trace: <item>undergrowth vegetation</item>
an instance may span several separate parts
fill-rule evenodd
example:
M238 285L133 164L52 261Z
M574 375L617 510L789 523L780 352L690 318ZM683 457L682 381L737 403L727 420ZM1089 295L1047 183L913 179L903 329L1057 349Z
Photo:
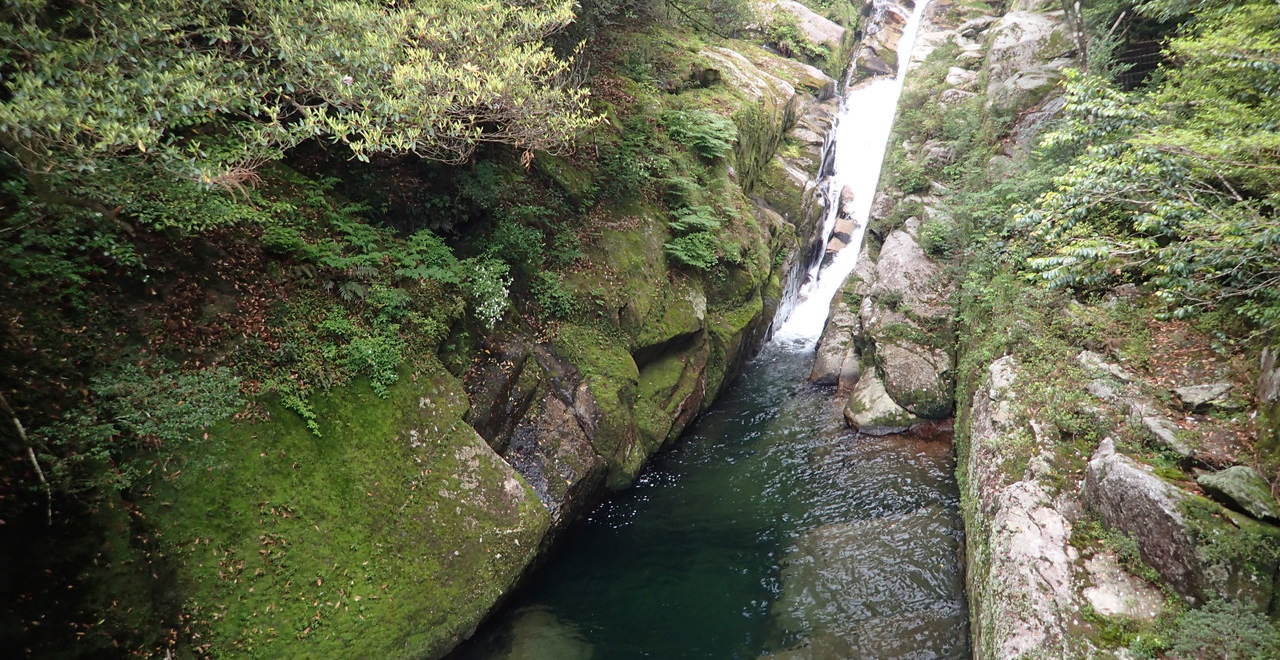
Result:
M984 95L941 94L960 47L946 42L933 51L904 90L881 182L883 211L869 225L870 247L916 217L915 238L927 255L946 262L957 296L957 450L962 465L968 460L970 407L994 360L1011 355L1016 363L1016 403L1009 411L1018 430L998 437L1002 484L1033 478L1053 496L1074 496L1100 441L1109 436L1161 478L1193 490L1195 460L1152 446L1148 431L1125 409L1104 404L1087 387L1101 376L1087 372L1076 356L1088 349L1131 372L1159 405L1174 405L1169 389L1207 376L1178 362L1219 365L1218 376L1251 391L1257 369L1228 367L1234 361L1256 366L1258 351L1275 341L1280 315L1280 252L1277 143L1280 14L1270 2L1155 2L1102 2L1067 8L1066 20L1081 31L1075 50L1081 65L1048 94L1064 99L1065 108L1042 129L1034 111L1008 117L987 109ZM1179 598L1141 554L1136 540L1087 517L1074 523L1073 544L1084 551L1113 553L1125 569L1165 592L1167 608L1153 623L1084 611L1090 642L1148 658L1267 658L1278 653L1276 620L1229 593L1192 605ZM1204 499L1184 513L1208 571L1236 570L1268 585L1277 560L1272 526L1234 520ZM1252 464L1275 483L1280 464L1258 444L1253 425L1225 413L1203 423L1241 446L1234 462ZM967 522L981 524L983 516L963 468L959 473ZM1125 59L1157 38L1165 40L1161 65ZM970 529L970 551L981 570L986 530ZM1178 437L1199 443L1203 429L1182 419ZM1199 344L1200 353L1173 350L1170 335ZM1023 144L1027 130L1039 132L1039 139Z
M738 0L587 0L573 19L565 2L530 8L504 6L478 20L481 3L428 3L371 9L320 0L302 3L251 2L235 12L199 3L135 3L98 11L44 2L12 8L0 37L0 62L10 74L0 109L0 272L9 293L0 299L0 390L9 461L0 481L0 518L8 533L56 531L74 543L30 545L5 556L20 573L0 636L55 658L75 635L92 629L92 649L120 647L161 657L179 634L204 633L251 646L329 634L305 603L269 603L263 592L236 600L241 556L263 551L283 580L252 575L265 592L318 597L324 588L302 590L290 570L321 573L324 559L285 546L282 524L307 545L323 546L325 533L297 529L294 508L249 501L278 497L306 471L283 458L284 449L375 478L378 460L401 460L393 448L371 444L352 419L391 439L390 421L369 418L412 399L409 385L464 375L497 338L523 336L575 357L574 339L597 336L625 364L644 320L628 306L674 282L705 308L718 359L761 310L764 287L786 259L791 234L758 225L748 201L794 118L787 98L769 106L709 72L699 52L713 45L757 50L770 41L751 3ZM191 501L258 511L267 532L259 548L228 532L200 534L173 490L181 482ZM230 582L195 587L171 581L181 571L161 560L163 524L190 532L178 554L205 562L204 544ZM623 406L630 372L620 368L596 374L583 367L606 405ZM19 603L54 601L69 629L40 628ZM200 478L227 470L261 479L226 503L226 487ZM83 569L115 586L83 594L40 575L80 576ZM308 516L343 516L339 483L326 486ZM249 625L271 608L286 608L297 625L288 632ZM222 613L184 611L180 593L226 599ZM840 57L800 39L793 20L785 36L803 58ZM399 524L419 515L397 502L369 520L378 536L387 510ZM95 59L87 55L85 34L120 48ZM445 60L419 59L420 37L448 50ZM370 558L350 534L344 560ZM395 570L365 570L369 588ZM355 39L353 21L381 28ZM118 617L93 625L111 601ZM451 442L474 439L452 427ZM828 12L858 18L831 2Z

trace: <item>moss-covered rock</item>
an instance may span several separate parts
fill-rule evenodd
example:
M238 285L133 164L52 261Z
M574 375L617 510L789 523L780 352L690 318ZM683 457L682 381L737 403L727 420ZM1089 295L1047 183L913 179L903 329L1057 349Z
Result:
M435 362L401 379L384 400L362 383L312 398L324 435L317 438L295 414L269 403L266 421L234 424L212 432L221 448L210 455L188 458L155 483L140 508L155 527L175 573L189 627L222 653L264 658L357 657L419 658L440 656L468 633L526 569L549 523L549 515L529 486L462 418L468 403L460 383Z

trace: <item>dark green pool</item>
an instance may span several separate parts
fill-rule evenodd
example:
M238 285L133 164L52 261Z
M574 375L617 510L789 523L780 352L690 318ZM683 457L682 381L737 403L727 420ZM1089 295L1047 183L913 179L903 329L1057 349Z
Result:
M956 659L969 657L961 562L962 532L949 438L860 437L843 426L839 406L831 392L806 385L812 351L769 345L732 388L674 447L660 455L632 489L615 495L572 531L555 557L458 656L465 659L624 660L634 658L867 658Z

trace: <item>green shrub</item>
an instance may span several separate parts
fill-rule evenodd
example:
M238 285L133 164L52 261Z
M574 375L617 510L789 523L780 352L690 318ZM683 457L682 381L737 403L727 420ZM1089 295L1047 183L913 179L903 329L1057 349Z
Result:
M920 229L920 245L927 254L934 257L945 257L951 254L958 248L959 238L954 228L950 223L934 219L930 219L924 222Z
M554 319L564 319L568 318L578 311L579 306L577 301L570 292L564 289L561 279L557 274L550 272L541 272L535 277L532 287L532 292L535 300L545 316Z
M896 162L892 182L895 187L907 194L919 194L929 191L930 183L925 167L910 158L904 157Z
M669 228L675 236L664 245L664 252L669 258L682 265L693 267L700 270L709 270L720 261L723 246L718 234L721 224L710 207L700 206L677 211L675 218L668 223Z
M562 229L553 233L546 255L549 265L554 268L565 268L574 264L585 256L582 241L576 232Z
M51 456L53 487L72 493L108 488L126 489L154 470L165 454L204 442L209 437L203 430L239 411L244 403L240 396L240 379L224 366L186 372L167 359L148 359L137 362L122 362L94 375L89 381L83 403L65 414L60 420L33 433L38 442L54 450L57 457Z
M693 149L701 156L708 159L723 157L732 147L737 138L737 127L731 119L706 111L694 110L692 111L670 111L662 113L661 122L670 137L677 142Z
M1255 612L1236 601L1211 601L1200 608L1187 611L1180 619L1169 648L1174 657L1190 660L1272 660L1280 656L1280 632L1275 623L1262 614Z
M794 14L781 9L775 10L766 30L766 38L783 56L794 57L798 56L813 63L821 63L830 55L830 47L826 44L816 44L800 29L799 20Z
M502 260L513 270L527 278L532 278L534 274L540 270L543 264L543 235L539 230L525 226L505 218L500 220L488 239L484 252L487 258Z
M463 287L471 301L473 313L486 328L492 330L505 312L509 304L508 294L511 283L507 265L503 262L492 258L466 259L460 265Z
M677 237L664 244L664 253L679 264L690 266L702 270L710 270L718 261L718 241L715 236L705 232L699 232L688 235Z

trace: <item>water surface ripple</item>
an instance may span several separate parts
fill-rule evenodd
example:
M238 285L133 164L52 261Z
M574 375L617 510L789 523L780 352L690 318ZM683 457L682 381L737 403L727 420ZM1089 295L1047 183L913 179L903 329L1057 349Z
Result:
M774 344L749 365L735 386L673 447L658 456L634 488L614 495L571 531L561 550L458 657L548 660L659 658L667 659L808 658L961 659L969 656L959 551L962 538L949 438L863 437L845 428L831 392L805 384L813 353Z

